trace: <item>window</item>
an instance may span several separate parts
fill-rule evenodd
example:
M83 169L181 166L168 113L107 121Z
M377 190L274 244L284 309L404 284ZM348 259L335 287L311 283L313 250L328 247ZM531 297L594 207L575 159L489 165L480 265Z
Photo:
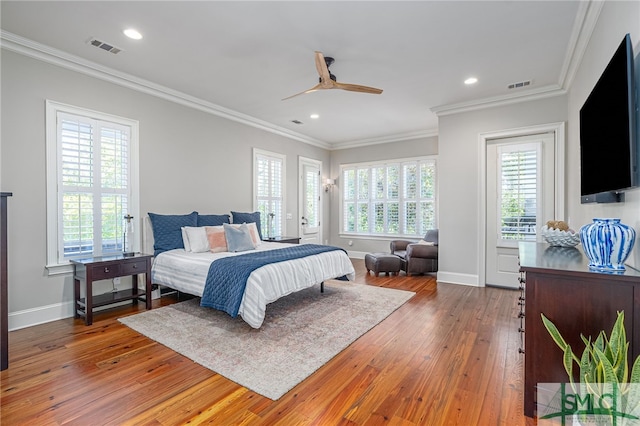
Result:
M261 228L263 237L272 236L283 236L283 223L284 216L283 212L284 200L285 164L286 156L279 154L257 149L254 149L254 196L255 202L254 209L260 212L261 216Z
M350 165L342 166L342 233L353 234L421 237L430 229L436 228L436 196L435 192L436 162L433 158L426 158Z
M540 173L539 157L541 148L540 144L529 143L527 144L506 145L498 148L499 174L499 200L500 222L499 226L501 239L506 240L535 240L539 214L539 207L538 203L540 186L538 180Z
M133 216L133 232L129 238L134 238L136 227L135 218L139 220L137 186L137 122L96 112L47 101L47 209L48 225L47 234L48 257L47 262L50 273L67 272L70 259L120 253L124 250L125 215ZM133 250L140 250L136 242L128 241Z

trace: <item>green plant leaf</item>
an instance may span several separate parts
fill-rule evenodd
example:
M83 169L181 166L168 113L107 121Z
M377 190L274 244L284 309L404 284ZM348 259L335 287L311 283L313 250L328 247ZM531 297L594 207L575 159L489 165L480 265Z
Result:
M573 364L574 356L572 351L570 345L567 344L564 351L563 358L563 364L568 376L570 382L573 388L574 383L573 374Z
M626 340L626 335L624 327L624 311L617 311L617 318L611 331L610 338L610 342L612 350L616 353L619 349L620 345L623 345Z
M593 343L593 350L597 349L604 353L605 349L605 339L606 337L604 331L601 331L598 335L596 339Z
M554 341L560 348L564 353L568 345L554 324L541 312L541 317L544 325L547 330ZM573 358L576 363L579 363L579 360L574 354L572 358Z
M635 361L632 367L629 383L636 384L640 384L640 356L638 356Z
M594 354L599 367L602 369L602 380L598 383L612 383L619 384L618 379L613 368L613 366L610 361L607 357L604 352L597 348L594 348Z
M640 417L640 356L636 358L636 359L632 368L629 382L630 384L625 395L623 395L623 399L624 403L623 407L624 413Z

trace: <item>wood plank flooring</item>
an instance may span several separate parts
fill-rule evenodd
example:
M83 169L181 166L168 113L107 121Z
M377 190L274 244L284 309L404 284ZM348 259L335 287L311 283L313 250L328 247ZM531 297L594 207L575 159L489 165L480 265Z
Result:
M498 288L479 288L436 283L433 277L367 276L363 260L354 260L358 283L415 291L416 296L279 400L272 401L242 387L120 324L116 318L142 311L144 305L119 307L96 315L92 326L85 326L81 320L67 319L12 332L9 336L10 368L0 373L0 424L5 425L169 425L192 424L238 425L533 425L535 421L523 416L523 358L518 352L519 343L516 292ZM154 301L154 307L176 302L170 296Z

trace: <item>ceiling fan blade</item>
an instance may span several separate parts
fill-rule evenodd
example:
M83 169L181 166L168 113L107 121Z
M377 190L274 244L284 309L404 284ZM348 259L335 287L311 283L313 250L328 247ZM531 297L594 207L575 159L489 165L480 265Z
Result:
M365 86L353 84L334 82L334 88L363 93L380 94L384 91L381 89Z
M328 86L330 81L332 82L328 68L323 53L315 50L315 61L317 70L321 80L321 84L323 83Z
M282 99L284 101L300 95L314 92L318 90L322 89L322 88L321 84L317 84L317 85L307 90Z

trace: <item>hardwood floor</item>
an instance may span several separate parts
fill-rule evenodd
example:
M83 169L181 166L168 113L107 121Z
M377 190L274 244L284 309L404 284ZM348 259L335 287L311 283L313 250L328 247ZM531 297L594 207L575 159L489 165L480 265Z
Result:
M357 272L356 282L415 291L417 295L279 400L272 401L242 387L120 324L116 318L138 312L144 305L118 308L96 315L93 325L86 327L81 320L67 319L12 332L9 336L10 367L1 373L1 425L166 425L191 424L240 425L534 425L534 421L523 416L523 357L517 352L520 342L515 291L492 288L479 288L436 283L434 277L375 277L367 275L362 260L354 260ZM175 299L166 297L154 301L154 307L175 303Z

